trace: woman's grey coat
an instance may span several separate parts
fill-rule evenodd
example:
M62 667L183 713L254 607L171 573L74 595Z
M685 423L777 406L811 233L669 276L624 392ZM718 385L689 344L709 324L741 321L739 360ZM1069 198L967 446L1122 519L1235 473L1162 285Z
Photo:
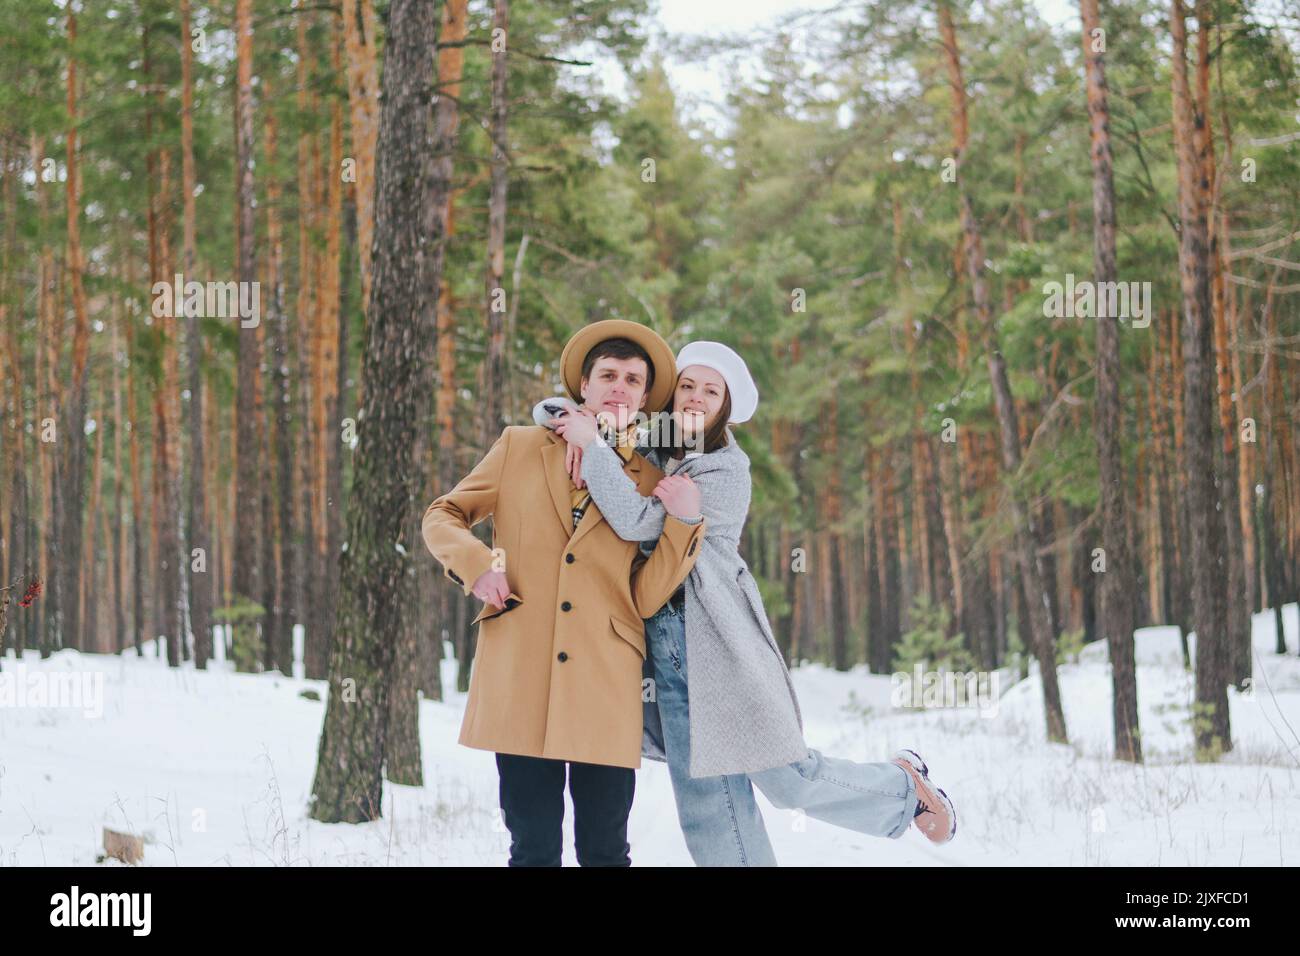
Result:
M638 449L667 473L689 475L699 487L707 526L700 554L685 583L685 632L692 777L755 772L805 759L808 749L802 734L802 718L791 679L773 635L756 582L737 548L751 500L750 460L727 429L728 445L708 454L690 455L680 463L649 448ZM597 438L583 450L582 475L598 508L615 532L625 540L641 542L646 551L662 532L666 512L660 500L639 494L614 450ZM652 700L644 708L643 757L666 761L657 706ZM539 424L554 424L542 409L543 401L534 412ZM644 675L653 678L653 663L648 655Z

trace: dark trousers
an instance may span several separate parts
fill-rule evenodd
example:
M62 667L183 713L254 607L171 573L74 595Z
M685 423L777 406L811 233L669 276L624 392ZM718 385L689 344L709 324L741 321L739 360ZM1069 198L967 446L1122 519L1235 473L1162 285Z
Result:
M495 754L500 778L500 803L511 838L509 866L561 866L566 767L575 816L575 850L580 866L630 866L627 823L634 795L635 773L634 769L501 753Z

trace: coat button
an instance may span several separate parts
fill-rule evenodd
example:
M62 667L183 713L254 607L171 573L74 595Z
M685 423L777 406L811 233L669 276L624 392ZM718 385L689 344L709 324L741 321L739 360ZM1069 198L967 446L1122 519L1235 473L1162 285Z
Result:
M566 652L561 652L556 656L560 662L564 662L568 660L568 656Z
M564 601L561 605L561 610L566 612L570 610L572 606L570 602Z
M568 553L565 557L566 563L573 563L575 559L573 553Z

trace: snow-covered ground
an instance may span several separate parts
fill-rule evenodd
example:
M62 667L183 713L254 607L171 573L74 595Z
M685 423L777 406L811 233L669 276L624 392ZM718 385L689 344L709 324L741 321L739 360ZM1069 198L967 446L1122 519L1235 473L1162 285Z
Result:
M94 865L105 826L146 835L146 865L504 865L509 838L498 818L494 755L456 744L465 696L454 692L454 662L444 661L445 702L421 702L424 787L384 785L384 819L363 825L317 823L305 816L325 704L301 696L308 687L323 695L323 682L233 673L221 662L205 672L168 668L152 649L145 659L61 652L42 662L34 652L4 659L0 708L0 865ZM1177 631L1168 627L1137 632L1139 701L1146 765L1134 767L1111 760L1110 682L1104 647L1096 643L1059 672L1070 745L1046 744L1040 683L1035 676L1016 685L1002 672L996 705L904 711L891 705L890 677L804 665L794 672L810 746L839 757L878 762L903 745L918 750L958 808L960 829L954 842L936 849L913 828L898 841L869 837L774 808L759 797L778 858L785 865L1293 865L1300 861L1300 621L1294 604L1284 612L1289 656L1275 655L1272 611L1254 619L1255 686L1248 695L1229 691L1234 749L1215 765L1190 760L1193 677L1182 669ZM667 769L660 762L642 762L629 833L634 865L692 865L678 827ZM33 695L43 690L52 698L59 681L75 681L86 693L77 707L39 706ZM566 812L565 864L573 864L571 803Z

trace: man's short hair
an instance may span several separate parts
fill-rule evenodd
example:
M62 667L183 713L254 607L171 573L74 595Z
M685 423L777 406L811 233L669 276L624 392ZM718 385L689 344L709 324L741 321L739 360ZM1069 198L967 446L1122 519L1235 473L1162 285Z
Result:
M654 384L655 368L647 351L634 341L626 338L611 338L599 342L587 353L582 366L582 378L589 379L596 360L601 357L609 357L622 360L640 358L645 362L647 370L645 391L649 393Z

